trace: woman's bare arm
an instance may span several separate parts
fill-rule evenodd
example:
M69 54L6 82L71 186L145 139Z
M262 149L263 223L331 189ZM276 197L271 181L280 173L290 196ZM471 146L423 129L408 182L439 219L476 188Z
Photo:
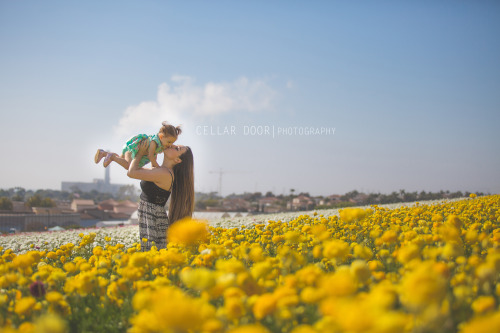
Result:
M155 152L157 147L157 143L153 140L152 140L149 145L148 152L148 154L147 154L152 166L158 168L159 166L156 159L156 154Z
M154 182L161 188L169 189L171 181L172 181L170 173L166 169L162 168L140 168L139 163L141 159L147 152L147 144L148 143L144 142L140 144L138 152L134 159L131 162L127 174L127 176L131 178Z

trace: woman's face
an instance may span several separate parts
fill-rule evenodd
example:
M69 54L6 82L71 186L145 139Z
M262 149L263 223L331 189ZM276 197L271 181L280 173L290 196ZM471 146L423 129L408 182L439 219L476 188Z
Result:
M181 155L185 153L186 152L188 148L186 146L178 145L173 145L168 148L164 150L164 154L166 158L173 160L180 158L182 159Z

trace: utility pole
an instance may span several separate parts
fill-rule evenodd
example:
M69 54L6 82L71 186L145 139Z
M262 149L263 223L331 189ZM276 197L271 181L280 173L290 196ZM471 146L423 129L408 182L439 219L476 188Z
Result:
M218 171L210 171L210 173L220 174L219 175L219 196L223 197L222 196L222 175L226 172L224 172L221 167L221 169Z
M222 198L222 178L224 174L229 173L248 173L250 172L242 171L225 171L220 168L219 171L209 171L209 173L215 174L219 174L219 194Z

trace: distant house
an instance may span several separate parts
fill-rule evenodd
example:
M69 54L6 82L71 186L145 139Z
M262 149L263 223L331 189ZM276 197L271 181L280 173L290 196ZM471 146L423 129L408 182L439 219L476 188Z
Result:
M360 193L353 198L349 200L351 202L355 204L359 204L364 202L369 196L363 193Z
M133 212L129 214L127 213L121 213L109 212L108 215L110 220L128 220L132 214Z
M249 211L251 207L251 204L247 201L241 198L232 198L228 199L224 199L222 203L222 207L224 211Z
M307 196L301 195L299 195L299 196L293 199L292 202L292 209L297 210L308 210L313 208L315 204L314 200Z
M341 202L341 195L331 195L329 196L328 197L328 198L331 202L336 203Z
M66 213L74 213L74 212L71 207L71 202L67 201L58 201L60 200L56 201L56 206L63 214Z
M93 200L78 199L74 199L71 204L71 209L76 212L82 212L85 210L87 210L96 209L97 207Z
M113 209L113 212L117 214L123 214L127 215L127 218L134 212L138 209L139 204L128 200L124 200L126 201L117 202L119 203L115 205Z
M83 227L94 227L98 222L102 220L102 216L96 216L96 210L92 210L90 211L81 212L80 215L80 226ZM90 214L93 213L95 214Z
M277 203L281 200L276 197L265 197L258 200L259 206L259 210L260 212L269 213L277 213L281 211L282 211L282 207Z
M105 211L113 211L115 205L119 204L118 203L116 200L112 199L109 199L98 203L98 209Z
M123 214L127 215L127 218L134 212L138 209L138 203L135 203L129 200L121 201L116 201L112 199L107 200L103 201L98 204L98 209L111 213L119 214Z
M33 213L32 209L30 207L26 206L25 202L21 201L12 201L13 207L12 212L15 213Z
M37 215L51 215L62 214L62 210L57 207L32 207L32 211Z

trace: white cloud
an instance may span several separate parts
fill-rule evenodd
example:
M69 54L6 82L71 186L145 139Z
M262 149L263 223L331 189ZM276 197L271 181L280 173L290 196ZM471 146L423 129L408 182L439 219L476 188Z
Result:
M271 109L276 92L263 80L251 80L245 77L241 77L233 82L225 82L219 83L209 82L204 85L197 85L194 79L190 77L177 75L171 77L171 84L163 83L158 87L157 101L146 101L134 106L128 107L114 129L115 136L122 139L140 133L147 133L157 130L162 121L166 120L173 124L182 124L186 125L193 116L212 116L231 112L246 111L251 112Z

